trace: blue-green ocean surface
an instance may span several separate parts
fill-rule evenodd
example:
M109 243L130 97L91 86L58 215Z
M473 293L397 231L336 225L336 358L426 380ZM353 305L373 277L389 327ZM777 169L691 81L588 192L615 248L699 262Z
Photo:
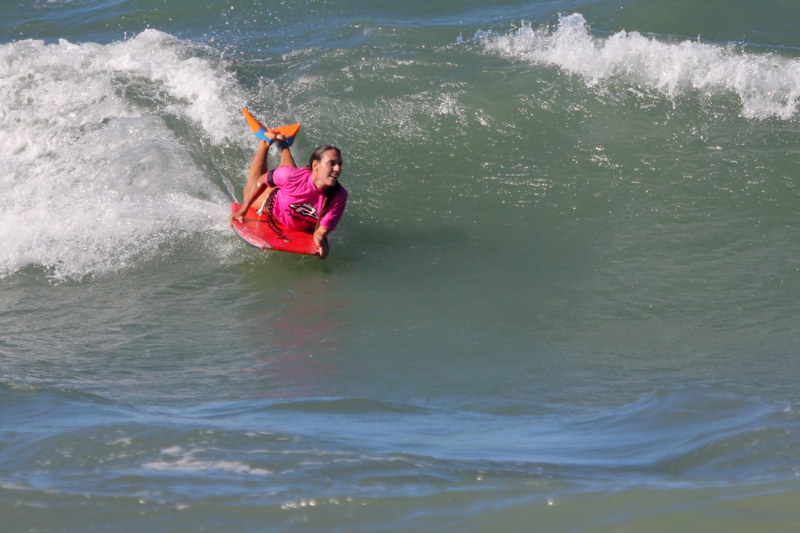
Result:
M791 2L650 0L570 1L370 1L0 0L0 531L796 531L800 529L800 7ZM246 247L227 226L230 201L239 201L256 143L239 110L245 106L267 125L304 124L292 150L300 162L320 143L340 146L350 201L324 261Z

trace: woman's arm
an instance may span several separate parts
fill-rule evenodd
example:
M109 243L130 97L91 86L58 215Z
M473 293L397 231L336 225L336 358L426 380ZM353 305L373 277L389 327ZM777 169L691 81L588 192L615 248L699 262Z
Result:
M246 198L245 197L244 202L238 212L229 216L230 225L235 220L242 222L245 214L254 201L267 187L265 182L266 174L261 176Z

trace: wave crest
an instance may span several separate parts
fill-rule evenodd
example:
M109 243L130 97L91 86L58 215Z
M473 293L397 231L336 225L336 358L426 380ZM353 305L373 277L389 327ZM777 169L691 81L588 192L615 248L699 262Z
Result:
M610 79L660 92L672 99L693 90L707 96L734 93L741 102L743 117L754 119L778 118L789 121L797 116L800 93L800 61L771 54L752 54L732 45L719 45L687 40L679 43L662 42L655 37L623 31L604 37L593 36L583 15L577 13L561 17L556 28L535 29L528 23L505 35L482 34L478 37L487 52L536 64L551 65L581 77L590 88Z
M214 227L214 220L224 220L226 196L204 171L196 137L204 138L206 146L224 146L240 132L237 106L229 104L241 99L235 79L204 48L155 30L146 30L132 39L103 45L95 43L74 44L64 40L51 44L32 39L0 45L0 163L7 170L0 175L0 278L28 266L42 267L55 279L72 279L125 268L142 254L152 253L178 234L189 234Z

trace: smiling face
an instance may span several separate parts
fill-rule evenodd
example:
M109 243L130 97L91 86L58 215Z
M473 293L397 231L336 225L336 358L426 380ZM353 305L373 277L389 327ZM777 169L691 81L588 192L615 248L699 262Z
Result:
M338 150L332 148L323 152L320 159L312 162L312 179L316 187L321 190L325 190L332 187L336 184L341 171L342 163L342 159Z

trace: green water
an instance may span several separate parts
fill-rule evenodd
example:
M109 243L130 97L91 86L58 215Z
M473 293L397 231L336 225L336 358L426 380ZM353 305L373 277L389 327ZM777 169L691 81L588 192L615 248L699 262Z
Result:
M119 1L4 3L0 22L0 371L0 512L9 531L276 530L793 531L800 520L797 507L798 305L797 81L795 8L777 3L651 2L296 2L171 3ZM243 105L266 124L303 123L293 151L300 162L321 142L341 146L349 201L325 262L243 246L226 224L230 201L240 200L255 141L240 113Z

